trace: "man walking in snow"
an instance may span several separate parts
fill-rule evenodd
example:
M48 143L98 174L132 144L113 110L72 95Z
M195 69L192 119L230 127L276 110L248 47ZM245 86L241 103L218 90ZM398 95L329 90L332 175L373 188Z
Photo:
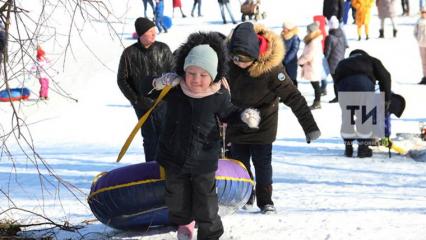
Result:
M139 37L137 42L125 49L121 56L117 76L118 85L123 94L131 103L139 119L150 109L159 93L154 93L150 94L153 79L173 70L173 56L169 47L164 43L156 41L156 25L150 19L139 17L135 22L136 31ZM141 129L143 139L143 143L146 161L155 161L157 157L158 141L162 128L164 115L166 110L164 105L160 104L154 110Z

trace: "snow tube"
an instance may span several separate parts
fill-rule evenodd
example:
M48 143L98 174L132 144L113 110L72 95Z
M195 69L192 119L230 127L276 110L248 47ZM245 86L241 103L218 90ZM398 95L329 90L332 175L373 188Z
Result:
M123 167L104 173L99 174L93 181L90 194L88 198L88 202L91 209L96 218L101 222L113 228L127 230L159 225L168 225L168 212L165 202L165 174L164 169L155 162L148 162ZM219 213L221 216L232 213L237 210L245 204L250 196L254 184L243 164L236 160L224 159L220 159L216 176L216 185L219 204Z
M171 18L168 16L163 16L162 21L163 21L163 25L167 28L165 29L170 29L172 26L172 18Z
M30 90L27 88L12 88L11 87L10 92L6 89L0 91L0 101L2 102L15 101L24 100L28 99L30 94Z

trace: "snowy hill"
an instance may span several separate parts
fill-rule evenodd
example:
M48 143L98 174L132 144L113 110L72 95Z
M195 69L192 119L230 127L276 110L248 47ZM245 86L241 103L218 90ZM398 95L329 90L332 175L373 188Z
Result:
M273 199L278 211L276 215L260 215L256 209L246 211L242 210L233 215L222 217L225 233L222 239L411 239L419 240L426 239L426 163L415 161L408 157L395 154L389 159L386 152L375 152L372 158L347 158L343 156L343 143L340 137L340 109L338 104L328 104L332 94L332 82L328 86L329 95L322 97L322 109L312 112L323 134L319 140L307 145L302 129L288 107L280 105L278 137L273 147L274 192ZM118 152L137 120L133 110L118 88L116 81L118 62L123 48L136 42L130 37L134 30L133 21L143 13L142 0L127 0L122 1L112 1L108 4L123 23L113 23L121 40L113 36L103 22L92 22L81 33L86 43L81 43L79 34L73 33L73 57L69 59L63 71L57 66L59 83L77 102L64 98L52 91L49 101L41 102L33 95L30 101L19 104L19 111L29 126L36 151L58 176L79 188L78 200L62 187L58 196L56 190L57 184L40 163L38 168L47 178L40 178L34 164L19 149L19 145L12 139L7 140L9 149L14 155L13 163L3 155L0 159L0 190L12 197L13 203L0 193L0 213L14 205L40 213L58 221L68 221L74 225L94 218L86 202L93 177L102 172L126 165L144 161L141 137L137 135L125 157L119 164L114 163ZM407 106L401 119L394 118L392 122L393 137L397 132L418 133L419 122L426 122L426 86L417 85L423 75L417 45L413 36L413 26L419 15L397 18L398 38L390 37L391 25L386 25L386 39L378 39L379 21L374 7L370 28L370 40L357 41L356 26L351 24L344 26L350 47L347 53L356 48L360 48L380 59L392 75L392 90L406 98ZM305 34L305 26L311 22L313 16L322 14L322 0L262 0L262 6L268 17L261 22L279 34L284 19L290 19L299 26L301 39ZM173 51L193 32L212 30L228 34L235 25L229 24L223 25L216 0L202 2L203 18L182 18L177 14L169 33L159 35L157 39L167 43ZM151 230L138 232L123 232L112 229L98 222L93 222L74 233L56 230L55 237L59 239L176 239L176 232ZM1 103L0 108L0 126L11 126L11 109L9 103ZM310 104L313 99L313 89L308 81L300 80L300 90ZM13 218L27 223L41 220L22 211L13 211ZM38 91L38 80L28 77L24 82L34 93ZM239 1L231 0L234 17L240 20ZM54 58L58 46L44 45L48 57ZM184 12L189 15L193 0L182 0ZM171 16L171 0L165 0L166 15ZM0 220L12 216L11 212L0 214ZM418 8L416 1L411 1L413 14ZM37 14L37 7L30 14ZM398 3L397 12L402 12Z

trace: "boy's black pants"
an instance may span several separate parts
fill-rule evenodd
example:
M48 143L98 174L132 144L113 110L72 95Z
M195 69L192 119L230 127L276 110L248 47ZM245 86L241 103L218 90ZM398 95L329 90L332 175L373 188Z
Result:
M272 144L241 144L231 143L231 157L242 162L245 166L253 180L254 178L251 168L250 157L253 163L255 171L256 189L257 207L262 208L266 205L273 205L272 196L272 166L271 162L272 158Z
M198 223L198 232L197 239L201 240L208 239L218 239L223 233L223 226L219 215L218 214L218 200L216 192L216 187L215 172L204 174L195 174L181 173L171 170L166 170L166 204L169 210L169 219L171 223L178 225L185 225L194 220Z

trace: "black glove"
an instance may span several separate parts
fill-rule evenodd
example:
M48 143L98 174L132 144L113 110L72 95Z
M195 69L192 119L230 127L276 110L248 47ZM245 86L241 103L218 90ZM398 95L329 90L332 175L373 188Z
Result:
M153 106L154 102L155 101L150 98L146 97L138 97L136 101L134 103L135 106L146 111L147 110Z
M311 132L310 132L306 134L306 141L309 145L310 142L319 138L321 134L320 130L316 130Z

